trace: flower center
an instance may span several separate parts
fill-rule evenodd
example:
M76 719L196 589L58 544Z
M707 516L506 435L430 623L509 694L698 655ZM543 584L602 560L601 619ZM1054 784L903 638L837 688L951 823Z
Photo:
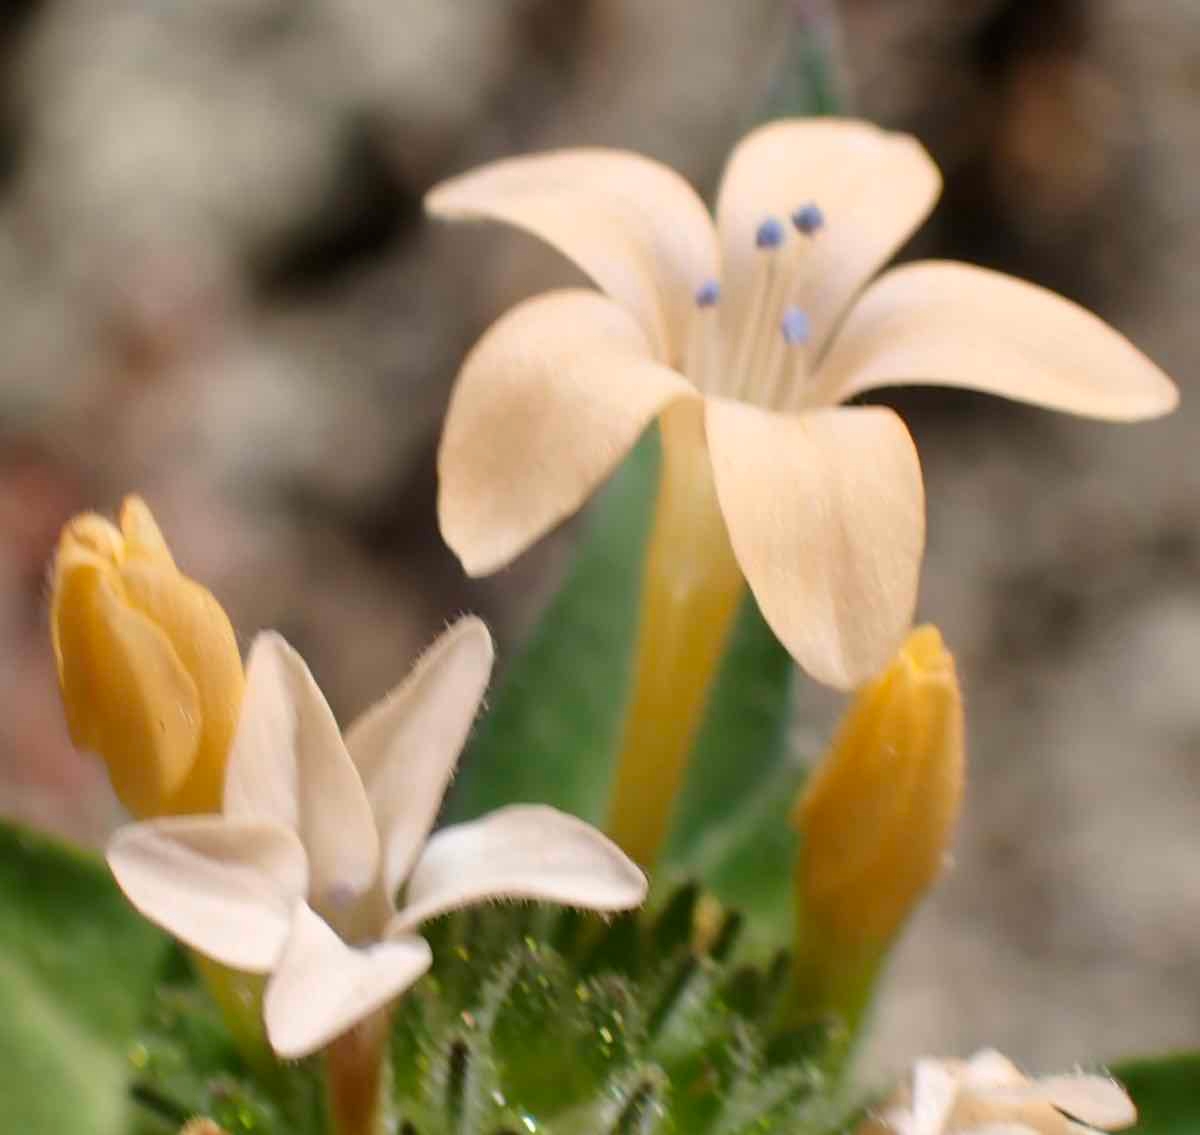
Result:
M707 281L697 290L683 366L684 372L700 390L753 403L770 409L783 410L798 407L807 375L811 327L808 315L791 301L809 263L804 253L825 223L818 205L809 202L791 213L790 226L775 216L765 218L755 232L756 261L749 285L745 305L737 326L722 325L720 315L721 287L716 280Z

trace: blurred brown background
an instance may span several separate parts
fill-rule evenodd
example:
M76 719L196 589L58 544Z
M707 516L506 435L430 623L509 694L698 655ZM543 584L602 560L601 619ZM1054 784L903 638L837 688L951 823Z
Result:
M935 219L908 251L980 260L1046 283L1090 304L1134 339L1181 382L1184 407L1169 421L1131 428L1101 426L949 392L899 394L925 462L931 524L922 614L939 622L959 657L967 690L973 778L954 870L909 931L881 1005L875 1067L991 1043L1043 1068L1200 1039L1200 465L1195 460L1191 373L1200 338L1200 5L1186 0L468 0L11 0L0 13L0 809L88 842L99 842L118 817L99 771L70 751L57 702L46 630L44 571L62 521L85 506L111 511L130 489L148 497L186 570L213 586L245 638L265 625L281 627L305 652L340 713L352 713L389 687L444 620L467 607L485 613L507 647L536 612L572 538L560 533L497 578L468 584L435 532L432 456L449 383L470 340L514 297L572 276L552 255L510 234L432 232L420 219L420 195L437 178L498 154L565 143L599 142L643 150L676 165L709 193L735 137L787 98L801 34L829 42L846 108L920 135L947 173L947 193ZM800 738L815 755L827 734L830 700L810 690Z

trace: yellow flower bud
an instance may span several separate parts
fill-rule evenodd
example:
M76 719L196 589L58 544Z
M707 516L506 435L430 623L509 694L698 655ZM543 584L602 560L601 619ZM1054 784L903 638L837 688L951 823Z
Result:
M953 661L935 626L916 628L883 674L860 690L837 732L832 747L797 804L792 819L804 838L796 874L798 926L797 963L805 998L839 1008L853 1016L864 1000L888 945L941 870L961 805L965 765L962 703Z
M132 814L143 817L219 810L226 759L241 706L244 676L234 632L225 611L207 590L180 573L146 504L130 496L122 507L119 529L95 513L78 516L63 529L55 561L51 605L51 631L69 732L76 746L102 756L117 794Z

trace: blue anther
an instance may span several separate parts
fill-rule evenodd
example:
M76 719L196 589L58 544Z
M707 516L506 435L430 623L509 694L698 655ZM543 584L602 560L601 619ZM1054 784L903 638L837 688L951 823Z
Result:
M756 233L755 242L758 249L765 250L776 249L782 244L786 235L784 225L776 218L768 216L759 226Z
M811 328L808 316L799 307L791 306L785 310L781 323L781 330L786 343L790 346L804 344L809 340Z
M797 231L809 237L823 227L825 219L822 210L814 203L810 202L794 211L791 217L792 222Z
M715 279L708 279L697 290L694 297L696 305L702 308L712 307L719 302L721 291L719 282Z

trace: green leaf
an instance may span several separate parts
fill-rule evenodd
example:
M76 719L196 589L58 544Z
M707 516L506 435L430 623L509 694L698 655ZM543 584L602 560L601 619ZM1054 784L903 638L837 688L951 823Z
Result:
M0 1054L0 1130L25 1135L114 1135L128 1131L135 1116L127 1094L130 1048L168 948L167 940L131 910L99 859L31 833L0 824Z
M449 823L469 819L513 801L548 803L596 823L604 814L621 717L627 697L632 647L635 638L645 538L653 511L659 458L657 431L647 433L604 491L591 516L567 577L520 654L511 662L469 748L446 811Z
M1134 1135L1200 1135L1200 1052L1174 1054L1161 1058L1132 1061L1111 1068L1112 1074L1126 1087L1138 1108L1139 1118L1136 1127L1127 1130Z
M794 664L765 623L751 595L745 601L720 668L690 764L664 860L665 873L672 878L698 877L725 903L747 914L745 944L766 952L790 940L793 923L791 882L796 852L796 837L787 818L806 768L789 754L788 737Z

